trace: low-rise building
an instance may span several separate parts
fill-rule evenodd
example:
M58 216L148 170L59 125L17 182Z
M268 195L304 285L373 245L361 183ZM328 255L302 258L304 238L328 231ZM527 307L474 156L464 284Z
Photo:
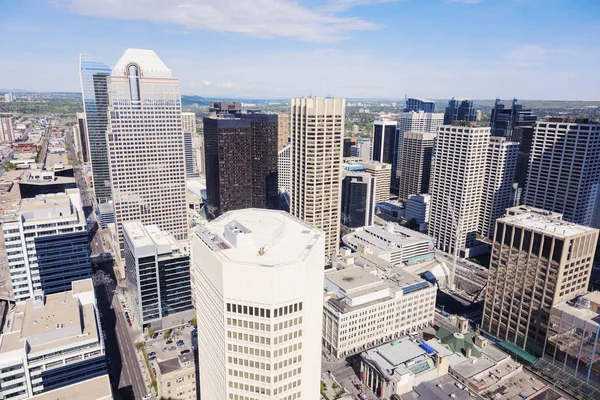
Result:
M399 338L411 332L419 330L433 323L437 287L376 257L368 255L359 256L355 255L336 257L333 264L338 269L325 273L325 290L322 339L326 348L338 357L358 352L375 345Z
M410 229L395 223L387 223L383 226L375 225L358 229L342 238L344 244L353 250L363 253L371 253L395 265L400 265L404 263L410 263L428 258L433 258L435 242L433 238Z
M406 215L405 219L408 221L415 220L419 227L419 231L423 232L427 232L427 225L429 221L430 206L431 196L428 194L417 194L413 195L410 195L406 203Z
M392 165L384 162L372 161L366 162L364 161L359 163L365 168L366 172L371 174L375 179L374 199L376 203L384 202L390 200L390 191L392 175Z
M97 207L97 211L99 220L101 227L106 228L108 224L115 223L115 218L114 209L112 201L105 203L99 203Z
M93 284L91 278L78 281L74 281L72 290L48 295L40 293L18 306L8 317L10 322L5 325L4 333L0 337L0 398L15 400L25 399L35 395L106 374L105 349L100 326Z
M188 400L193 400L197 399L196 382L196 370L193 353L190 352L164 361L157 362L156 377L159 399Z
M402 338L366 351L361 354L361 379L379 398L389 398L393 395L401 395L412 390L415 385L435 379L448 373L449 364L448 357L452 353L444 349L438 352L425 343L406 337Z
M106 400L112 400L113 398L109 376L106 374L97 377L46 392L43 392L30 398L30 400Z

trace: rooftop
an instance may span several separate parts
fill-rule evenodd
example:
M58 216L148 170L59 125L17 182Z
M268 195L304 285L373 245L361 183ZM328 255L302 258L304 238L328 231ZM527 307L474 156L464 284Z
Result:
M464 386L449 375L445 375L431 381L421 383L413 388L413 391L402 395L402 400L444 400L448 399L461 400L472 400L468 390L464 388Z
M109 376L106 374L101 376L73 384L60 388L46 392L30 397L31 400L89 400L92 392L94 400L104 400L113 399Z
M600 326L600 314L597 312L589 308L590 302L593 302L597 304L600 296L600 292L592 292L571 301L567 301L556 304L552 306L552 311L557 310L567 314L594 326L597 328Z
M74 201L79 192L76 188L76 192L71 192L71 196L66 193L49 194L45 195L39 195L34 198L26 198L21 200L20 211L23 217L25 223L43 220L71 218L79 213L81 205Z
M162 78L171 78L171 71L158 56L153 50L139 49L134 49L130 48L125 50L125 51L112 70L111 76L126 76L126 68L132 63L137 64L140 68L141 77Z
M177 355L176 357L171 358L164 361L160 361L157 363L161 374L163 375L171 373L180 370L185 367L190 366L194 367L194 359L193 352L189 352L191 353Z
M355 231L343 237L343 242L353 248L356 249L362 245L370 245L374 254L384 252L395 251L405 246L409 246L422 243L428 243L433 251L433 238L395 223L388 223L384 226L374 225L356 229Z
M172 253L181 250L181 247L175 239L167 232L163 231L156 225L144 225L139 221L131 221L123 223L124 234L129 238L135 248L140 248L154 246L158 248L158 254Z
M271 267L293 263L306 258L322 236L321 231L286 212L262 209L243 209L228 212L199 229L195 233L209 248L225 262L248 264Z
M526 227L537 232L561 238L567 238L573 236L597 231L597 229L577 224L563 220L561 214L554 213L536 208L524 206L520 206L507 209L507 215L497 221L511 224L515 224Z

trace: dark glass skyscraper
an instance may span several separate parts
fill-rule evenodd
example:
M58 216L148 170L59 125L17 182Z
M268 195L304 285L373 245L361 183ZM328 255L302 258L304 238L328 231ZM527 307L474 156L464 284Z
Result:
M431 113L435 112L435 102L430 100L423 99L417 98L408 98L408 96L405 100L406 104L404 112L416 111L415 112L423 111L427 113Z
M341 209L342 217L342 224L351 228L366 226L373 224L374 213L375 179L371 174L363 172L353 172L347 171L342 181L342 205Z
M519 104L517 99L513 99L511 108L506 108L504 104L500 103L500 99L496 99L495 105L491 112L490 120L491 136L507 137L511 137L514 129L517 127L526 126L533 126L537 120L537 116L534 115L531 109L527 109L523 108L523 105Z
M86 54L80 54L80 81L89 142L89 148L92 164L92 172L95 197L98 202L106 202L112 197L108 160L106 133L108 122L108 97L107 80L111 73L111 68L93 56Z
M455 121L476 121L476 111L474 108L472 100L460 98L452 98L449 102L445 110L444 117L444 125L448 125Z

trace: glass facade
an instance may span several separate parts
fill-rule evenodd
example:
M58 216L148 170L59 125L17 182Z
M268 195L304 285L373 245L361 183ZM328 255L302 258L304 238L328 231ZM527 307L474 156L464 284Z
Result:
M406 98L406 106L404 112L414 111L418 112L419 111L423 111L427 113L435 113L435 103L434 101L415 98Z
M473 100L463 99L458 99L452 98L449 102L444 114L444 125L448 125L455 121L476 121L476 111L473 104Z
M108 96L107 79L111 72L110 67L91 55L80 54L80 77L83 101L87 127L92 165L94 190L97 202L107 202L111 197L111 190L106 137L106 133L108 121Z

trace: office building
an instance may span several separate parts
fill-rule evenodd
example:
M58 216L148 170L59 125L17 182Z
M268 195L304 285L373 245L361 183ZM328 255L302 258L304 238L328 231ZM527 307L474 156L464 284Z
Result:
M92 179L95 197L97 202L106 202L111 199L111 176L109 171L108 150L106 135L108 124L108 78L111 73L110 67L98 59L88 54L81 54L79 63L80 71L80 80L86 125L86 129L92 166Z
M110 117L107 135L115 219L121 260L123 256L124 246L122 223L129 221L140 221L145 225L155 225L173 235L178 240L187 240L186 184L184 138L182 128L181 101L178 79L173 77L171 71L152 50L127 49L112 70L109 80L109 109Z
M551 309L547 336L543 356L545 360L551 362L554 366L575 376L583 381L600 389L600 347L597 346L600 335L600 292L592 292L570 300L553 305Z
M496 99L494 107L491 111L490 122L491 136L512 138L514 128L521 126L531 126L535 125L537 118L533 113L531 109L526 109L519 103L517 99L513 99L512 104L510 108L506 108L504 104L500 103L500 99Z
M357 144L356 143L357 141L355 137L346 137L344 138L343 151L343 157L345 158L352 157L352 147Z
M324 264L324 234L307 223L281 211L252 209L230 211L210 222L192 235L198 329L198 346L200 397L206 399L256 398L269 399L289 398L315 400L320 397L322 307ZM341 137L338 145L341 151Z
M359 158L366 162L370 161L371 155L371 144L369 140L365 139L359 138L356 143L353 144L350 149L350 157L355 158Z
M4 102L14 102L14 97L12 93L9 92L4 94Z
M404 270L393 268L375 257L366 258L355 254L350 256L341 257L336 256L335 266L339 269L325 273L325 289L323 311L323 345L337 357L344 357L385 342L397 339L414 331L418 331L432 324L434 319L436 291L437 287Z
M345 100L332 98L299 98L291 100L291 170L292 174L290 200L290 213L325 232L325 257L337 253L340 233L342 157L345 117Z
M279 113L278 116L278 151L280 151L289 144L289 114L285 113Z
M430 186L431 202L429 229L429 235L436 239L438 249L452 253L457 244L457 250L473 247L476 241L476 235L480 228L480 213L482 186L484 182L490 132L489 128L479 127L468 124L457 124L451 126L445 125L439 128L439 132L436 140L436 154L432 170Z
M231 210L254 207L259 208L274 208L278 190L277 172L278 162L278 114L222 114L215 117L203 118L206 162L207 204L211 215L217 216Z
M517 162L519 146L518 143L509 141L504 137L491 137L489 142L485 173L481 196L481 207L480 224L481 222L480 235L491 239L493 237L496 219L504 216L507 208L511 207L514 202L513 195L513 185Z
M342 206L341 210L342 216L342 224L350 228L354 228L372 225L375 212L375 204L374 200L376 183L375 179L371 174L364 172L358 172L344 171L344 177L342 181Z
M343 243L354 251L362 253L372 254L388 262L394 266L421 261L428 258L433 258L434 254L434 240L430 237L395 223L388 222L383 226L377 225L367 226L363 228L359 228L343 237Z
M375 180L374 185L375 183L374 192L375 193L374 200L375 204L387 201L390 199L390 190L392 175L392 167L390 164L373 161L368 162L360 162L359 165L363 166L366 172L370 174Z
M194 151L195 163L197 169L200 174L205 175L205 166L204 143L204 136L196 136L192 138L192 146Z
M277 172L278 184L278 188L279 192L283 192L290 193L291 191L291 145L287 145L278 152L278 168Z
M141 327L152 327L159 330L188 323L193 317L190 280L190 256L174 238L154 225L144 225L138 221L123 223L123 232L125 243L125 252L127 283L129 292L130 308L135 316L134 321Z
M78 131L79 135L78 140L80 144L80 150L82 157L82 162L86 163L90 162L91 158L90 154L89 143L87 128L86 113L77 113L76 115Z
M209 113L224 114L230 114L234 115L241 114L242 110L242 106L241 102L233 102L215 101L211 101L209 105Z
M392 175L394 181L396 177L398 145L399 136L396 121L375 120L373 128L373 149L371 155L371 160L392 165Z
M78 189L68 189L65 193L59 194L40 195L34 198L22 199L17 213L11 218L5 218L2 228L7 252L7 260L15 301L19 304L32 297L39 291L49 294L70 290L72 281L88 278L92 275L89 254L87 225Z
M497 220L493 243L481 329L504 341L508 341L537 356L541 356L545 341L551 308L556 304L574 297L585 292L589 281L596 244L598 240L598 230L588 227L564 221L560 214L523 206L508 209L506 217Z
M536 123L532 145L524 200L525 204L563 214L565 219L579 224L600 227L600 123L590 121L586 119L560 118L551 118L547 121Z
M31 400L67 400L85 398L90 397L90 393L93 393L92 398L94 400L114 400L110 379L108 373L100 376L52 390L44 392L29 398Z
M196 400L198 397L196 389L197 383L196 377L197 373L197 369L194 361L194 357L193 353L186 353L188 354L178 355L170 359L157 362L156 377L159 399Z
M418 194L414 195L410 195L408 199L405 204L406 208L405 216L407 221L415 220L419 227L421 231L427 231L426 227L429 221L430 209L431 196L428 194Z
M198 178L199 176L196 163L196 158L194 152L193 139L196 134L196 115L192 112L184 112L182 115L182 126L184 137L185 159L186 178Z
M41 293L19 305L9 314L10 324L6 325L0 339L0 397L4 399L24 399L70 385L105 375L106 370L105 346L102 335L93 284L91 278L73 282L73 290L47 295Z
M403 111L406 112L414 111L417 112L422 111L426 113L435 113L435 102L431 100L428 100L420 98L410 98L406 97L405 100L406 105Z
M443 125L444 115L443 113L430 113L422 111L411 111L407 112L399 113L398 134L398 142L396 175L401 181L404 174L402 167L403 163L402 156L404 153L402 149L404 134L408 132L412 132L431 133L436 134L440 126Z
M527 172L528 174L531 151L533 143L534 132L535 130L534 126L517 126L512 131L511 141L519 143L519 150L518 152L516 169L514 181L516 190L514 201L514 206L523 204L523 197L526 186Z
M399 163L398 170L403 172L399 176L399 199L405 201L409 198L410 195L417 194L428 193L429 189L434 142L436 135L435 133L419 132L408 131L402 135L401 155L399 153Z
M451 122L458 121L467 122L472 121L476 121L476 111L473 105L473 101L469 99L465 98L461 98L453 97L449 102L445 110L444 117L443 125L449 125L453 123Z
M0 143L12 144L15 140L13 128L13 124L12 117L4 117L0 119Z
M115 224L115 219L114 208L112 202L106 203L99 203L96 208L96 210L98 217L98 222L102 228L106 228L110 224Z

